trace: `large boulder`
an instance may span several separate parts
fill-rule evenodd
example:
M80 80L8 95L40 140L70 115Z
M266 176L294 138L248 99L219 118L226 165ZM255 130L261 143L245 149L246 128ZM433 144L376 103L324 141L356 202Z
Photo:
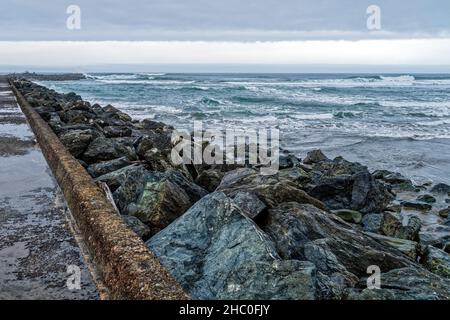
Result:
M379 180L388 185L394 190L403 191L413 191L417 188L413 184L411 180L405 177L399 173L386 170L375 170L372 174L375 179Z
M97 135L93 130L72 130L60 136L60 140L66 148L74 157L79 158L83 154L90 144L91 142Z
M444 277L450 278L450 255L446 252L435 247L429 246L427 248L424 261L424 265L432 272Z
M165 227L191 207L194 203L207 194L206 191L176 171L160 172L152 172L145 170L133 174L129 174L113 194L116 203L121 213L137 217L151 228L153 234L157 232Z
M141 165L130 165L100 176L94 180L96 181L105 182L113 193L116 190L123 184L124 184L126 180L129 184L132 180L139 184L142 178L148 171ZM130 189L129 185L126 189Z
M88 166L87 170L90 175L95 178L117 170L130 165L132 164L132 161L127 157L123 157L112 160L96 163L89 166Z
M132 158L136 157L133 145L133 141L131 139L123 138L111 138L99 137L92 141L87 149L84 153L82 158L86 163L90 164L102 161L106 161L111 160L125 156Z
M450 281L432 273L426 270L412 267L405 267L381 273L381 289L368 289L365 281L362 281L358 287L362 288L366 287L366 289L357 289L353 290L348 297L348 299L363 300L437 300L439 299L446 300L450 299Z
M338 156L332 161L328 161L315 164L313 168L313 180L308 192L311 196L320 200L326 204L331 209L350 209L358 211L362 213L373 213L382 212L393 199L394 197L385 185L377 181L369 172L367 168L357 163L351 163Z
M223 192L229 196L234 197L240 192L251 192L254 194L269 207L274 207L280 203L293 201L301 203L308 203L313 205L326 211L326 206L320 201L310 196L304 191L300 189L291 181L283 178L278 175L263 175L257 170L249 168L243 168L231 171L226 174L217 188L217 191Z
M254 222L243 214L230 198L221 192L215 192L203 198L182 216L148 241L146 244L162 263L191 295L194 299L313 299L315 295L315 269L312 263L288 260L284 261L279 258L273 244Z
M339 276L347 287L353 287L361 277L367 276L367 268L372 265L377 265L385 272L393 269L405 267L421 267L400 251L383 242L379 242L371 236L360 232L339 218L333 215L308 204L301 204L293 202L282 204L269 210L266 220L259 225L274 241L277 251L283 259L307 260L313 262L317 268L324 276L333 277Z

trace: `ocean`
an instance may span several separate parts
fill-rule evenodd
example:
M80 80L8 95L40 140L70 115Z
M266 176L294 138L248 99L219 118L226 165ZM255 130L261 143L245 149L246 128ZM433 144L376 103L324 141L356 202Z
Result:
M302 157L310 150L320 148L330 157L341 155L352 161L358 161L372 169L386 169L400 172L419 183L429 181L450 183L450 74L219 74L129 73L106 74L86 74L87 79L74 81L42 81L41 84L61 92L75 91L85 100L103 105L112 104L137 119L149 118L167 123L179 128L192 128L194 120L201 120L206 128L224 129L229 128L279 128L282 146Z

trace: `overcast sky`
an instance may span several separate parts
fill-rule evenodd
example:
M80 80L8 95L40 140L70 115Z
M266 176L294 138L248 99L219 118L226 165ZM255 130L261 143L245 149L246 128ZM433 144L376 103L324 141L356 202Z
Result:
M83 66L105 64L302 64L340 65L351 64L376 65L450 65L450 0L413 0L403 1L381 0L202 0L69 0L1 0L0 19L0 66L33 66L46 67ZM381 8L381 31L371 31L366 28L367 7L374 4ZM81 30L70 30L66 29L67 7L73 3L81 8Z

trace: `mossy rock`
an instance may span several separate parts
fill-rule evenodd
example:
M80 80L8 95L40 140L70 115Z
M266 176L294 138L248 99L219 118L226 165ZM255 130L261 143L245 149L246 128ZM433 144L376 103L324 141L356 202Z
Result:
M353 223L357 223L357 224L361 223L362 219L362 215L360 212L352 210L346 209L340 209L342 210L337 210L333 211L333 213L345 221Z

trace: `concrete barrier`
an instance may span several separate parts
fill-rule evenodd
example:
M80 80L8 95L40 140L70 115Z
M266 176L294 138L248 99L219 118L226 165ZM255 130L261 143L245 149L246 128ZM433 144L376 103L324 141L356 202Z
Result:
M62 191L87 248L93 260L112 299L190 299L179 284L161 264L145 245L143 241L131 230L125 224L106 197L87 172L73 156L69 153L49 126L29 104L10 80L11 88L36 137L42 151Z

